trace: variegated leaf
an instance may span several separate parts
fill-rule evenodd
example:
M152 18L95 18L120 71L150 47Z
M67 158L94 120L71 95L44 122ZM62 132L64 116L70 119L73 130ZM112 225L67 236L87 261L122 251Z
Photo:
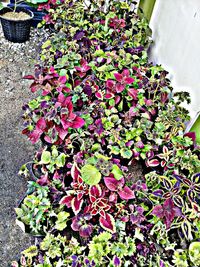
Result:
M164 186L167 190L171 190L172 186L171 182L169 180L165 179L163 179L163 184Z
M184 207L184 202L181 196L177 195L173 197L174 203L175 205L181 208Z
M78 199L77 197L74 197L71 202L71 206L74 213L76 215L79 213L82 207L83 201L83 199L79 200Z
M189 223L186 219L181 225L182 230L184 235L187 240L193 240L192 231L191 225L190 222Z
M115 233L116 231L115 221L112 215L110 214L106 214L106 218L102 217L100 217L99 221L101 226L103 229L112 233Z
M155 159L150 159L152 160L147 160L146 163L147 167L154 167L159 166L160 163L159 160Z

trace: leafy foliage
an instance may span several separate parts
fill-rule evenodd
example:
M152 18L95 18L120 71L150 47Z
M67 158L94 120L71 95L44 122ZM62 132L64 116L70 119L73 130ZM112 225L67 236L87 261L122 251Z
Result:
M89 4L77 0L54 1L50 0L46 3L39 5L39 9L45 9L49 11L43 24L53 24L55 31L42 46L41 57L42 66L36 66L35 74L24 77L32 80L31 91L37 96L24 106L24 133L34 143L42 141L43 147L35 155L33 167L38 174L37 181L29 184L28 195L17 210L18 220L28 226L26 230L35 233L41 232L46 235L37 249L37 253L30 257L26 252L22 252L21 266L28 266L30 260L37 267L52 266L157 266L164 267L199 266L199 239L200 225L199 221L200 211L199 201L200 195L200 154L193 133L184 134L186 122L190 119L187 110L180 106L184 100L189 103L189 95L184 92L174 93L166 72L161 66L148 63L147 50L151 42L149 26L144 19L140 20L130 6L130 1L109 1L108 6L104 6L104 0L93 1ZM141 176L134 171L136 163L140 165L142 170ZM22 172L27 173L27 169L23 166Z

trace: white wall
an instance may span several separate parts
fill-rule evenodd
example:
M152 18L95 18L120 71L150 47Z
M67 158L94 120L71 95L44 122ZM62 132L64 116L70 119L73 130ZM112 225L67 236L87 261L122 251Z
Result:
M154 44L150 53L150 58L153 62L158 63L163 65L167 71L169 71L173 86L176 91L186 90L190 92L192 100L192 105L188 106L191 112L191 116L194 116L197 111L200 111L200 33L200 0L157 0L155 5L150 24L153 31L153 36Z

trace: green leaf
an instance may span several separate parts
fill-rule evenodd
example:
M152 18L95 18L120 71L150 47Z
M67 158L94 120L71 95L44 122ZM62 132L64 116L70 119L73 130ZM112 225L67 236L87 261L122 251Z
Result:
M122 148L120 151L122 157L125 158L130 159L131 158L133 154L132 151L126 148Z
M36 99L33 99L33 100L28 103L30 104L28 104L31 109L33 110L38 108L40 104Z
M46 164L50 163L51 159L51 153L48 151L43 151L41 158L40 164Z
M66 76L67 74L67 70L65 69L61 69L59 75L62 76Z
M115 106L115 100L114 99L110 99L109 102L110 107L111 106ZM113 95L113 97L114 97L114 96Z
M140 228L136 228L135 231L135 235L134 236L135 238L140 240L140 241L144 242L144 235L140 232Z
M120 180L123 176L123 173L120 169L115 163L112 168L112 171L111 171L113 174L116 180Z
M51 46L51 40L47 40L47 41L43 43L42 48L43 49L47 48L47 47ZM27 1L28 3L28 0Z
M119 103L118 108L118 110L121 111L123 110L123 100Z
M109 145L108 147L111 151L111 155L112 154L118 155L120 152L120 148L117 146L113 146Z
M99 143L95 143L95 145L94 143L91 149L93 151L97 151L101 149L101 145Z
M102 56L106 55L105 54L105 52L103 50L99 49L100 50L96 50L94 54L95 57Z
M55 158L59 157L58 156L58 151L56 147L57 146L52 146L52 156Z
M91 157L87 159L87 164L94 165L97 163L97 158L95 157Z
M57 157L55 162L58 167L64 167L65 163L66 155L63 153L62 153Z
M84 182L89 185L96 185L100 182L101 178L101 174L96 167L93 166L89 164L87 164L81 168L81 175Z
M27 249L22 252L22 254L26 256L26 257L30 257L31 258L35 256L37 256L38 252L38 251L37 247L33 245L34 246L31 246Z
M26 0L27 2L33 4L38 4L45 3L49 0Z
M68 219L70 215L68 212L62 211L60 212L59 212L57 216L57 220L55 226L56 229L60 231L61 231L66 228Z

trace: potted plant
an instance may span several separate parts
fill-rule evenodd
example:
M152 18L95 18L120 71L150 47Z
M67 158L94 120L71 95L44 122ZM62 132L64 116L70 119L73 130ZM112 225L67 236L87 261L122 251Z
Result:
M12 42L18 43L22 43L28 40L30 35L30 29L32 25L36 26L38 22L42 19L41 15L38 15L37 8L36 10L38 4L44 3L48 0L29 0L25 1L21 0L17 1L18 0L15 0L7 7L0 6L0 18L3 30L4 35L6 39ZM35 19L35 23L32 22L34 17ZM42 17L46 14L42 13Z
M30 35L31 20L32 20L34 16L33 12L27 9L18 6L18 4L17 0L15 0L15 3L13 8L7 7L1 9L0 12L0 18L3 30L4 35L6 39L12 42L18 43L22 43L28 40Z

